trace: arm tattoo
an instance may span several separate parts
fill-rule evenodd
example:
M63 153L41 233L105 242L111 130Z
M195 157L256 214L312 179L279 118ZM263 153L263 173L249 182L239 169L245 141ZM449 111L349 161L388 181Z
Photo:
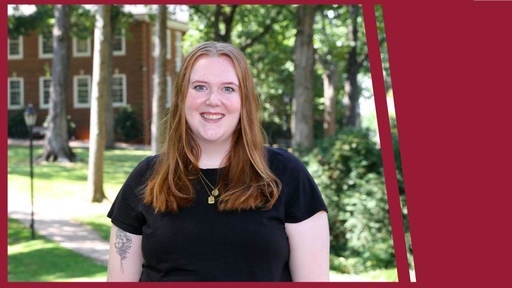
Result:
M127 258L132 245L132 239L129 234L128 234L124 231L120 229L119 228L116 232L116 240L114 246L118 255L120 256L122 274L123 272L124 274L123 261L124 260L128 259Z

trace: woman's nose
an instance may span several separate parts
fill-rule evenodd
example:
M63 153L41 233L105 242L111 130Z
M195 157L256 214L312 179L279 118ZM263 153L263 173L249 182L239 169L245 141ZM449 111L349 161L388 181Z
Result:
M206 104L212 106L219 106L220 104L220 100L218 95L216 94L219 92L212 91L208 97L206 101Z

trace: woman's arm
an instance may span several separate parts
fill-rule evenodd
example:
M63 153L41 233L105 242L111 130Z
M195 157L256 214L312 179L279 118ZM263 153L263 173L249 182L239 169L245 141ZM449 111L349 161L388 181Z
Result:
M141 244L142 236L128 233L120 229L113 224L111 228L109 255L107 273L107 282L138 282L140 278L142 271L143 258L141 250Z
M326 211L320 211L311 217L299 223L286 223L285 226L287 234L289 238L290 252L290 268L293 282L329 282L329 265L330 241L328 221Z

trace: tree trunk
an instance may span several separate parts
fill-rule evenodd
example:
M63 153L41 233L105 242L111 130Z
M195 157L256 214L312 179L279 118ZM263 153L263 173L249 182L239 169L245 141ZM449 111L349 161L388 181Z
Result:
M313 36L313 27L315 14L317 7L316 5L301 5L297 7L296 37L293 58L295 67L294 82L294 95L292 105L291 127L292 137L292 148L309 148L313 146L313 83L314 65L315 61L314 56L314 49L312 44Z
M103 190L104 154L106 135L105 115L106 111L107 92L110 88L109 84L108 65L108 55L110 52L110 5L98 5L94 33L94 45L92 83L91 99L90 120L89 163L87 189L88 195L92 195L92 202L102 202L106 197Z
M337 100L336 93L338 84L337 73L338 66L336 62L330 64L332 65L327 65L324 68L323 79L324 101L324 119L323 123L324 133L324 137L328 137L334 135L336 131L336 104Z
M43 149L42 154L38 156L38 160L66 162L75 162L76 156L69 146L69 140L66 103L68 92L68 81L70 42L70 9L69 5L54 5L54 14L55 20L53 28L53 49L52 78L49 108L48 113L48 129L44 139Z
M348 28L349 32L349 42L354 43L349 52L347 63L347 78L344 87L345 99L344 103L346 108L345 109L344 126L361 127L359 103L360 90L357 78L360 68L357 49L359 39L358 38L357 18L359 17L360 9L359 5L350 5L349 10L351 22Z
M155 73L153 79L152 116L151 129L151 148L153 154L157 154L162 147L164 138L162 133L165 129L163 122L167 91L166 75L167 67L166 51L167 51L167 5L158 5L156 25L155 50L156 54L155 59Z
M238 5L228 5L218 4L215 6L214 19L213 17L214 36L213 40L215 41L226 42L231 43L231 37L233 26L234 18ZM222 29L224 29L224 33L221 32Z
M105 119L106 125L106 138L105 149L115 149L115 141L116 139L114 114L112 94L112 86L113 64L113 47L112 45L114 38L116 27L116 23L119 18L112 14L119 15L119 13L112 13L112 9L120 9L110 4L111 13L110 11L110 25L108 33L109 44L109 50L106 61L108 66L108 71L107 73L109 81L107 92L106 109Z

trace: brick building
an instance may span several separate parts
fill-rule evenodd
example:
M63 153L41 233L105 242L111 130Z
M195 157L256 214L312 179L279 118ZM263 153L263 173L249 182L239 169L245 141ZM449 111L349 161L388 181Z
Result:
M125 30L115 35L113 46L113 67L112 90L114 113L118 111L121 106L130 105L143 120L144 144L150 144L151 106L154 64L152 38L154 27L147 14L138 14L131 25ZM41 126L45 120L48 113L51 78L52 52L52 35L38 35L32 32L29 36L9 37L8 42L8 112L9 116L24 110L29 103L33 104L38 114L36 126ZM76 139L88 140L89 136L90 108L90 96L92 79L93 45L93 31L91 31L91 38L87 40L80 40L72 38L70 48L70 63L67 102L67 112L72 122L76 125L74 135ZM186 23L175 21L169 21L167 35L167 52L168 66L167 70L168 104L170 99L170 94L173 77L179 68L182 59L181 42L182 37L188 28Z

